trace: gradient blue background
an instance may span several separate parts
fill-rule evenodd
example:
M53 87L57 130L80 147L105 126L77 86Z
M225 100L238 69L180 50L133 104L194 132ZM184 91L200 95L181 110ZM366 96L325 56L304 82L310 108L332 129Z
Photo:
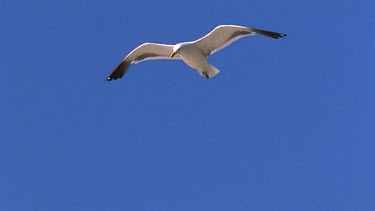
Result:
M0 210L8 211L122 210L375 210L375 83L374 4L372 0L290 1L263 0L251 1L124 1L1 1L0 6L1 43L0 82ZM106 82L105 78L127 53L143 42L175 43L198 39L220 24L235 24L260 28L288 34L286 38L275 40L259 36L244 38L208 59L222 72L212 79L206 80L180 61L150 61L134 65L121 80Z

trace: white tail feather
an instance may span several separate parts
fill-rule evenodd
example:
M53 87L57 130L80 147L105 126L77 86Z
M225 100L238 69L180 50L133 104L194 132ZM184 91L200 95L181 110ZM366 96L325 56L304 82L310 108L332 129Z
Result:
M209 65L207 68L207 69L204 70L204 72L201 72L199 71L202 76L207 77L208 75L208 78L212 78L213 77L220 72L217 68L210 64Z

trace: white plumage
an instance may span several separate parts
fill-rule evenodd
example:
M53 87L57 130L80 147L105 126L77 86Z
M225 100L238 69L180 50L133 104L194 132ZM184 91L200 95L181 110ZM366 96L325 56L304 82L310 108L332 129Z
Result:
M231 44L235 41L243 37L258 34L276 39L286 36L286 34L273 32L252 28L233 25L220 25L203 37L197 40L189 42L179 43L175 45L160 44L154 43L144 43L136 48L127 55L107 78L109 81L113 79L115 80L122 77L126 72L131 64L154 59L182 59L187 65L196 70L201 75L207 78L210 78L221 72L207 61L207 57Z

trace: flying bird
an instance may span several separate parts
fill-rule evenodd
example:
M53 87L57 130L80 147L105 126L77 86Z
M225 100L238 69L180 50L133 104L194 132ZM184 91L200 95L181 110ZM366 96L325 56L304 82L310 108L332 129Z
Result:
M285 34L252 28L234 25L219 25L206 35L199 39L194 41L179 43L175 45L152 43L146 43L142 44L129 53L120 63L107 78L108 81L115 80L123 77L123 76L127 71L131 64L135 64L146 60L165 59L181 59L189 66L197 71L202 77L210 78L221 72L207 61L207 57L224 48L240 38L257 34L276 39L286 36Z

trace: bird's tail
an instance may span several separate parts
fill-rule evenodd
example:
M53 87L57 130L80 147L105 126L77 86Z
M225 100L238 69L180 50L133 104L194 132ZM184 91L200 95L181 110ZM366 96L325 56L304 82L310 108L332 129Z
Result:
M210 64L208 64L209 66L202 72L200 74L208 79L208 78L212 78L213 77L220 72L217 68Z

